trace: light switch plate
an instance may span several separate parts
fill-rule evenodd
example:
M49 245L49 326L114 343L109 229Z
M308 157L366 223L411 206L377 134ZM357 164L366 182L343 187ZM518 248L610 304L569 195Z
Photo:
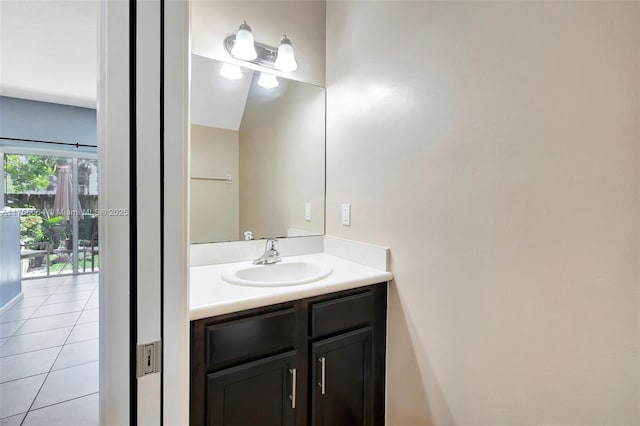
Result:
M311 203L306 203L305 206L305 220L307 221L311 221Z
M349 204L342 204L342 216L341 214L342 219L341 221L342 225L346 226L350 226L351 222L351 205Z

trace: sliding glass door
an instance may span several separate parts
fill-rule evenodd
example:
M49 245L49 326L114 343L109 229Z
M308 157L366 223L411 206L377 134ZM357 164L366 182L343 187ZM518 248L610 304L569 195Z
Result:
M1 185L0 206L4 215L15 215L20 217L20 253L23 278L34 278L47 276L95 272L99 270L98 231L98 168L95 154L82 152L56 151L0 146Z

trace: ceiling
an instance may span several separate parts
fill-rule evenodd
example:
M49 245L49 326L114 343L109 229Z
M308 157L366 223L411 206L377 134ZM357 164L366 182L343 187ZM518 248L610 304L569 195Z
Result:
M0 0L0 95L96 109L97 100L98 22L98 0ZM241 80L227 80L219 75L220 62L200 56L192 55L192 95L191 104L192 123L234 130L239 128L252 79L252 72L246 72Z
M96 108L97 90L97 57L98 0L0 0L0 95L92 108Z

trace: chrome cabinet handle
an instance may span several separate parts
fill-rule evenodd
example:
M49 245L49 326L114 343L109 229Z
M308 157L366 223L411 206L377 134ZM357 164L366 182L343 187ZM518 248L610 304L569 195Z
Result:
M296 409L296 384L297 370L298 369L294 368L293 369L289 369L289 371L292 375L292 393L289 397L291 401L292 409Z
M325 357L322 357L317 360L321 363L321 380L318 384L321 388L321 394L325 396L325 368L326 362Z

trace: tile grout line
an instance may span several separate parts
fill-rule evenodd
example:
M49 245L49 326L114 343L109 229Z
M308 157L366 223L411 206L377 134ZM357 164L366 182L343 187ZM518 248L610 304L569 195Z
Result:
M35 307L49 306L66 303L69 303L81 300L85 297L89 297L90 298L92 296L85 296L79 299L64 301L60 302L46 303L46 299L41 305L35 306L27 306L16 308L9 309L7 312ZM68 292L70 293L65 293L53 294L53 293L49 296L67 294L71 294L74 292ZM94 290L90 290L91 293Z
M38 373L18 378L5 381L0 383L0 384L4 384L9 383L28 378L35 377L40 375L49 374L45 372L41 372L43 373ZM61 371L71 368L87 365L93 363L98 362L100 361L87 361L89 362L84 362L77 364L61 368L54 370L52 370L52 372ZM91 340L87 340L83 342L86 342ZM93 340L99 340L97 339L90 339Z
M0 357L0 360L14 356L17 356L41 351L55 348L59 347L62 348L65 344L61 344L63 345L58 345L37 349L21 352ZM79 340L78 341L66 343L67 346L68 345L73 345L78 343L82 343L93 340L100 339L98 338L91 338L87 339ZM91 323L85 323L88 324L93 324ZM85 325L83 324L78 324L81 325ZM41 373L39 374L43 374L45 373ZM73 328L72 326L69 327Z
M46 374L46 376L37 392L32 401L25 415L20 424L22 426L29 414L32 410L33 405L37 399L48 378L51 373L53 367L57 361L69 338L73 330L77 324L78 319L72 328L69 334L65 340L60 351L56 357L49 370ZM100 285L98 279L98 283L93 291L97 291ZM84 306L88 305L88 299ZM90 297L94 294L92 293ZM84 307L82 311L84 311Z
M52 404L41 407L34 410L29 410L32 411L37 411L42 409L51 407L57 405L72 401L79 399L84 398L88 396L99 394L99 392L94 392L80 396L72 398ZM28 412L25 413L25 417L26 419L26 414L30 413Z
M97 339L95 338L85 339L66 343L66 341L61 345L57 345L31 350L26 351L8 355L0 356L0 359L25 354L58 347L63 347L61 346L85 342L87 341ZM63 327L50 330L45 330L44 332L48 331L59 330L63 328L74 328L76 325L70 325L72 326ZM28 333L21 335L17 336L25 336L31 334L39 333L38 331L33 333ZM75 324L79 325L92 324L98 322L96 321L89 323Z
M0 360L10 357L15 356L31 353L55 348L60 347L61 349L62 345L53 345L55 346L51 346L39 349L31 350L23 352L7 355L0 357ZM43 374L45 373L41 373L39 374Z
M13 321L5 323L0 323L1 324L7 324L13 322L17 322L22 321L26 322L26 321L35 319L48 318L53 316L69 314L80 312L82 312L82 310L79 310L75 311L65 312L57 314L36 317L23 320ZM16 336L15 332L8 336L9 338L14 336L15 334ZM24 324L17 329L15 330L18 331L20 330L18 329L25 325ZM23 333L26 334L33 334L31 333ZM42 331L46 331L48 330L44 330ZM61 328L63 327L58 327Z
M99 321L91 321L89 322L81 323L77 324L61 326L48 329L39 331L35 331L26 333L18 334L14 333L11 337L28 335L38 333L49 331L58 330L64 328L73 327L77 325L91 324ZM66 313L64 314L59 314L62 315L73 314L80 313L78 320L86 310L84 311L78 311ZM34 319L47 318L49 317L49 316L45 317L39 317Z
M42 409L51 407L57 405L83 398L94 395L99 394L99 392L95 392L73 398L63 401L52 404L33 410L31 411L37 411ZM0 417L0 421L12 417L24 414L26 419L26 415L30 412L26 412L18 413L13 415L1 418Z
M88 309L84 308L79 309L81 310L75 310L67 312L63 312L55 314L39 316L37 317L30 317L26 319L22 319L14 321L8 321L0 324L6 324L14 322L26 321L34 319L46 318L48 317L67 314L78 312L81 312L85 310L97 309L99 308L92 308ZM61 302L64 303L78 302L81 300L76 300L78 301L65 302ZM53 306L57 304L49 304L51 305L47 305L45 306ZM89 303L88 299L85 303ZM36 308L39 308L45 305L40 306ZM34 313L35 315L35 310Z

